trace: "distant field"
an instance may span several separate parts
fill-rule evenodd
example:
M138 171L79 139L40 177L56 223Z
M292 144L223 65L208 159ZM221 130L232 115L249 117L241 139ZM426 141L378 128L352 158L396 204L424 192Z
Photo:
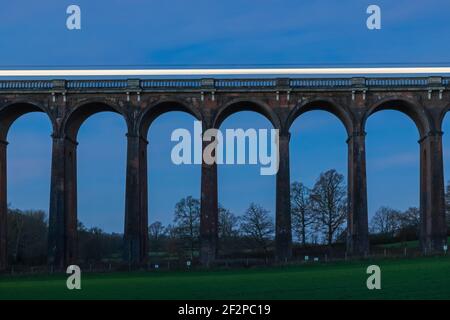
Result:
M378 245L381 247L386 248L405 248L403 247L410 248L419 248L419 241L417 240L412 240L414 241L410 241L391 243L382 245ZM448 237L448 243L450 243L450 237Z
M82 274L82 290L68 291L65 284L66 277L61 275L55 276L34 276L20 277L0 276L0 299L450 299L450 257L429 257L425 258L398 260L389 260L305 265L301 266L223 271L159 272L135 273ZM366 288L366 267L371 264L380 265L382 272L382 290L370 291Z

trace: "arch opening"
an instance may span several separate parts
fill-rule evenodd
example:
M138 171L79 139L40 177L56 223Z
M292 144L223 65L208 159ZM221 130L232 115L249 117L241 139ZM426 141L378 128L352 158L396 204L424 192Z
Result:
M149 141L147 149L148 187L147 193L148 205L149 247L149 259L151 264L165 265L170 261L174 259L181 261L188 259L196 261L199 257L200 239L200 202L201 164L194 163L194 122L200 118L191 111L179 104L172 104L168 103L160 105L147 113L143 119L141 134ZM175 130L181 130L189 134L190 138L187 144L190 148L190 162L186 164L176 164L172 158L174 148L181 140L171 141L171 137Z
M18 104L10 106L8 110L2 110L0 117L2 121L2 135L9 140L7 156L7 221L6 225L7 231L7 248L9 265L14 265L18 270L22 266L42 266L47 264L47 257L48 218L50 185L51 151L52 145L51 141L52 125L44 111L35 105Z
M41 113L45 113L50 121L51 126L53 127L53 122L51 117L49 113L47 113L45 109L36 103L24 102L14 102L2 107L0 110L0 140L6 141L9 129L17 119L27 114L37 112Z
M202 117L199 111L195 107L191 106L179 101L168 100L168 101L157 102L157 103L150 106L143 112L139 120L138 125L138 129L141 137L147 137L150 128L153 122L159 117L166 113L173 112L183 112L191 115L197 120L201 121Z
M402 99L389 98L374 105L369 109L364 118L362 122L361 127L362 131L364 132L366 124L368 120L372 115L381 111L390 110L401 112L412 120L415 125L420 137L422 137L433 129L431 123L430 117L425 109L413 102L408 100Z
M425 129L424 123L418 128L418 119L414 120L411 114L407 114L403 108L390 104L376 110L375 114L368 119L367 126L366 148L367 152L367 179L369 222L369 229L373 243L380 239L390 242L397 243L408 241L415 241L419 238L420 220L420 147L417 142ZM416 242L412 242L414 248L419 246ZM378 248L373 246L372 251Z
M281 129L280 121L277 116L271 109L271 108L262 102L258 101L246 100L238 100L227 104L221 109L217 113L213 122L213 128L220 128L223 122L229 117L237 113L242 112L254 112L266 118L271 124L273 128Z
M256 259L273 259L275 228L275 215L276 175L262 175L261 169L262 165L258 158L255 164L251 164L250 159L251 146L249 148L250 135L245 138L245 163L238 165L237 137L233 149L226 142L227 130L240 129L245 131L254 129L257 143L262 139L267 138L267 145L270 150L262 150L269 153L274 151L270 145L271 130L276 128L273 123L264 115L252 109L255 105L251 106L239 105L239 111L234 110L225 118L216 117L216 125L220 124L219 129L224 137L224 145L223 158L226 159L229 151L234 153L234 165L227 161L217 166L218 178L219 224L219 256L225 259L229 258L244 257ZM267 130L268 136L259 135L260 129ZM263 227L261 233L256 232L258 222ZM259 145L257 151L260 152Z
M103 268L110 263L120 263L122 257L124 221L127 144L126 138L127 126L120 114L111 108L102 105L86 106L87 110L80 110L78 114L74 114L68 131L71 138L79 141L75 158L77 170L76 174L77 186L77 211L78 259L83 263L98 265Z
M114 113L121 114L127 123L127 119L119 108L113 105L107 103L101 102L88 102L79 105L75 107L71 113L67 117L64 122L63 129L66 136L70 139L75 142L79 131L84 122L96 114L102 112L110 112Z
M328 253L342 257L345 253L346 228L347 220L348 147L346 141L349 128L341 118L327 106L311 105L301 110L290 126L290 166L291 188L291 217L292 221L293 251L294 256L302 257L311 253L308 248L312 245L333 247L333 251Z
M305 113L313 111L325 111L334 115L341 123L344 127L348 135L353 133L354 126L354 122L353 118L350 113L345 107L341 106L334 102L326 99L317 99L319 100L306 101L296 106L289 115L286 124L286 128L289 129L296 120L300 116Z

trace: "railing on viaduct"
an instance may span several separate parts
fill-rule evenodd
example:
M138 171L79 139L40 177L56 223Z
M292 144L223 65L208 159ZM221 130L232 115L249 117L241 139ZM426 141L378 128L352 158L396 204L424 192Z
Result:
M165 112L185 111L203 122L204 129L219 128L224 119L235 112L250 110L264 115L280 133L279 146L279 169L276 179L276 258L284 261L291 257L290 179L289 166L289 128L296 118L311 110L325 110L335 115L345 126L348 136L348 199L347 250L349 254L362 255L369 251L365 152L365 123L372 113L387 109L399 110L410 117L418 129L420 149L420 207L421 217L420 240L422 250L426 253L441 252L446 241L442 140L442 121L450 106L450 78L443 77L357 78L331 78L291 79L287 78L251 79L156 79L66 80L0 80L0 270L7 265L7 193L6 168L7 136L9 128L16 119L29 112L44 112L52 123L53 141L49 217L49 231L48 252L49 263L59 268L77 261L77 166L76 157L78 129L86 119L97 112L110 111L121 114L127 125L127 162L124 239L124 258L135 265L146 262L148 245L147 174L147 133L152 121ZM218 242L217 166L204 163L201 169L201 262L207 265L216 258Z

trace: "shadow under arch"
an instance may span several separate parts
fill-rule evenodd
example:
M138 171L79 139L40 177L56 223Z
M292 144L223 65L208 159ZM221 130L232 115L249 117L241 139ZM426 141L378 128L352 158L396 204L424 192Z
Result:
M175 100L165 100L163 101L159 101L146 108L141 114L137 123L137 131L141 137L146 138L148 134L149 129L154 120L163 114L174 111L184 112L190 114L197 120L201 122L203 118L201 114L196 108L192 107L181 101Z
M267 105L263 102L251 99L238 99L232 101L228 103L223 107L217 111L213 121L213 128L218 129L226 118L238 112L245 111L251 111L260 114L266 118L272 125L276 129L281 129L281 123L278 117L272 109Z
M0 107L0 140L6 141L9 129L16 120L22 116L29 113L36 112L45 113L50 121L51 126L54 131L55 127L55 122L51 114L40 104L36 102L30 101L14 101Z
M124 113L122 109L117 106L106 101L100 100L91 100L82 102L75 106L73 110L68 114L64 121L62 128L62 133L66 135L70 139L73 141L76 141L79 130L81 126L87 119L95 114L102 112L110 112L115 113L121 115L124 119L126 123L127 128L129 129L129 122L127 117Z
M361 132L365 132L366 123L370 116L380 111L387 110L391 110L398 111L404 114L411 119L414 123L418 131L420 138L424 137L427 133L433 130L434 128L431 118L426 109L416 102L402 97L389 97L378 102L373 105L368 109L363 118L361 122L361 127L359 128Z
M336 116L340 121L343 125L348 135L352 135L354 128L354 121L353 117L348 109L344 107L329 99L318 98L313 100L306 100L298 105L291 111L289 115L285 126L286 130L289 130L296 119L306 112L315 111L325 111L330 113Z

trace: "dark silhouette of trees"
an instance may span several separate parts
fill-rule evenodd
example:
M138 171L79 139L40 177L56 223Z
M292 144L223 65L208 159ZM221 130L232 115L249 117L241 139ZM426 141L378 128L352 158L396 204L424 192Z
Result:
M313 188L310 196L312 207L318 226L318 230L322 231L328 245L331 245L335 237L342 229L346 221L347 213L347 189L344 183L344 176L335 170L329 170L320 175Z
M38 265L46 263L47 251L47 244L48 224L45 212L38 210L28 210L24 211L17 209L8 209L7 224L8 228L7 239L10 262L14 264L19 264Z
M311 193L311 190L302 184L303 183L295 182L291 184L291 210L293 230L296 235L301 242L304 247L311 232L311 228L315 221L314 213L312 209L312 205L310 197Z
M400 218L401 212L392 208L383 206L376 211L371 221L371 232L374 233L384 234L390 236L394 236L396 232L400 229Z
M87 228L80 222L78 222L78 242L79 258L81 262L89 263L106 262L119 262L121 256L123 245L123 235L116 233L105 233L102 229L97 227Z
M293 182L291 186L291 211L293 232L302 245L326 243L329 247L335 241L345 240L345 224L347 216L347 192L343 175L332 169L320 174L312 189L298 182ZM274 236L274 222L268 210L252 202L241 218L219 204L218 231L220 254L226 258L256 256L262 252L268 257ZM182 260L188 256L192 261L198 252L200 227L200 201L188 195L175 205L173 224L164 226L159 220L149 225L150 252L157 253L150 256L158 262L167 259L171 260L175 259ZM47 248L48 224L45 212L32 210L24 211L16 209L8 209L8 250L10 263L17 265L44 265L47 261ZM417 239L420 225L420 210L412 206L403 212L387 207L381 207L370 220L370 230L376 242L404 241ZM81 263L114 262L121 262L123 243L123 234L105 232L97 227L87 228L79 221L78 228L78 253ZM450 216L450 184L446 189L446 208L447 220Z
M387 207L382 207L377 210L370 223L370 232L377 235L385 240L394 239L404 241L417 239L419 234L420 220L420 211L418 208L412 207L403 212Z
M219 218L218 225L219 235L219 239L227 240L234 237L238 235L239 231L239 219L229 210L219 205Z
M157 252L162 248L163 243L162 243L167 234L167 230L166 229L160 221L156 221L149 226L148 231L149 229L149 234L150 246L151 250Z
M245 213L242 217L240 228L243 235L247 237L255 243L267 255L268 251L268 247L269 241L273 238L274 226L273 219L269 215L269 211L258 205L252 202L249 207Z
M241 245L239 233L239 221L240 219L236 216L229 210L225 208L219 204L218 230L219 248L220 254L231 254L241 249Z
M175 207L174 218L175 230L178 236L183 239L186 245L190 251L190 256L192 260L194 256L194 253L198 247L199 239L200 217L200 202L198 199L194 199L191 195L187 197L182 199L177 203Z

